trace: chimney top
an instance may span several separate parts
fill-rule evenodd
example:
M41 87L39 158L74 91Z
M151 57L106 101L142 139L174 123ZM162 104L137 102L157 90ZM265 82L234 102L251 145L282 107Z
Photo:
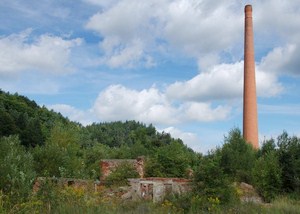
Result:
M252 5L247 5L246 4L245 9L246 14L248 12L252 12Z

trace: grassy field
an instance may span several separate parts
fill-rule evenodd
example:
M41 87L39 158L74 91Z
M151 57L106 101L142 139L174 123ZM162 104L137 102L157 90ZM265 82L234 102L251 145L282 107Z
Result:
M106 189L105 188L99 192L89 192L79 188L68 187L59 189L51 187L52 188L43 189L30 197L30 200L18 203L10 207L9 197L2 194L0 196L0 213L48 213L79 214L83 213L87 214L91 213L112 214L110 213L139 214L148 214L152 213L159 214L172 213L176 214L193 213L262 213L270 214L293 213L300 213L300 201L287 196L278 198L269 204L264 204L242 203L238 202L231 204L223 205L216 199L208 199L209 203L204 206L201 202L201 197L191 197L187 196L177 197L170 197L162 202L155 204L149 201L122 201L116 192L114 194Z

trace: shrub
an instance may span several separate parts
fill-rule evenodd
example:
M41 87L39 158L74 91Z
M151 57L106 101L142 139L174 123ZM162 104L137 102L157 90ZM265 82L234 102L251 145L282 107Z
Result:
M237 195L227 176L224 174L223 170L220 166L218 159L212 158L205 158L201 161L199 166L197 170L194 175L195 190L194 191L197 195L201 196L201 200L204 200L202 204L211 204L212 199L219 202L216 204L224 204L232 202L237 200Z
M32 185L35 177L35 173L33 169L33 159L31 154L25 150L25 148L21 145L19 140L17 136L12 136L8 137L4 137L0 138L0 188L5 194L9 196L11 203L21 202L25 200L30 194L32 189Z
M253 171L254 182L259 192L264 199L265 201L270 202L280 191L282 182L281 177L282 170L281 169L279 163L278 158L275 152L270 152L268 153L267 153L256 161Z
M243 138L239 129L233 129L229 134L229 136L225 138L225 143L220 151L221 158L220 162L225 174L229 175L235 181L251 183L251 175L252 169L254 165L255 159L255 151L250 144L246 143L246 142Z
M126 162L125 162L121 164L107 176L106 180L106 184L109 186L114 185L127 185L128 183L127 179L130 178L135 178L139 177L139 175L136 170L133 166Z

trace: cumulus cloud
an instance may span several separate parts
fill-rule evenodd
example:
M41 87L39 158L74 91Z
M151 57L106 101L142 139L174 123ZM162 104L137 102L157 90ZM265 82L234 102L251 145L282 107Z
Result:
M184 131L176 127L173 126L162 129L158 131L162 132L163 131L167 133L170 133L172 137L182 139L184 143L185 144L189 147L198 152L206 153L211 150L216 148L220 143L224 137L224 133L227 131L215 129L203 129L197 130L197 133Z
M184 116L186 117L186 120L207 122L218 121L224 120L228 118L231 112L231 107L227 106L222 106L220 105L213 109L209 103L199 103L193 102L187 104L187 109L186 107Z
M87 125L92 123L93 121L94 123L93 118L91 113L90 110L86 111L80 110L72 106L64 104L53 104L55 105L50 105L46 106L50 109L53 109L54 111L59 112L63 115L67 117L71 120L74 121L79 122L84 125Z
M140 91L128 89L120 85L112 85L100 93L93 107L93 111L99 119L105 121L126 120L130 120L132 119L142 121L148 123L169 125L189 121L195 121L208 122L226 119L229 115L231 110L228 106L218 106L214 108L209 103L203 103L191 102L175 104L176 102L167 99L166 95L155 88L145 89Z
M99 6L99 12L90 17L86 25L87 28L97 32L101 38L100 46L103 52L102 62L113 68L120 67L132 67L140 65L147 66L147 59L151 59L154 65L155 54L164 51L171 53L179 52L196 59L201 70L207 69L223 61L222 56L226 53L230 60L241 59L243 35L243 7L246 2L234 1L230 2L222 0L210 1L182 0L151 0L147 1L131 0L112 0L108 1L98 0L85 0L85 1ZM299 74L296 57L300 51L298 44L294 47L287 44L296 44L300 35L299 27L300 23L299 4L295 2L289 2L274 0L271 5L267 1L250 2L253 6L255 34L258 38L256 42L257 46L272 49L277 42L283 47L275 50L273 55L288 54L285 67L293 74Z
M167 88L167 95L171 97L183 100L196 101L206 101L223 100L237 98L241 98L243 89L243 61L232 64L220 64L215 66L210 70L206 72L202 72L193 78L187 81L179 81L172 84ZM258 96L268 97L277 95L282 92L283 88L279 82L274 74L262 71L259 66L257 66L256 73L256 77Z
M241 15L234 11L232 4L228 4L228 2L222 1L216 1L216 3L212 3L207 1L188 1L183 0L179 1L174 1L169 4L165 17L165 22L164 35L167 41L175 47L180 49L191 56L196 57L199 61L199 65L203 68L208 65L208 61L203 59L208 55L215 57L212 58L217 59L216 55L217 55L222 51L226 50L232 47L234 41L237 41L242 32L242 19L238 18Z
M176 82L170 85L167 89L167 94L172 97L184 100L201 101L214 100L228 98L233 98L241 95L241 91L243 83L242 75L242 71L243 63L241 62L236 64L222 64L214 67L211 71L207 72L203 72L199 74L190 80L186 81Z
M300 43L296 44L289 44L283 47L279 47L275 48L266 55L262 60L261 67L265 70L270 73L273 72L280 75L294 75L299 76L300 74L300 63L299 59L300 51Z
M161 132L170 133L173 138L177 138L181 139L184 143L185 144L189 147L193 149L194 151L201 152L203 148L201 144L201 142L198 136L194 133L189 132L185 132L172 126L170 127L168 127L162 130L158 130Z
M100 120L108 121L121 120L128 120L133 119L141 121L148 123L161 123L168 124L176 123L177 121L176 117L173 117L176 110L168 102L164 94L163 94L153 87L147 90L146 89L141 91L132 90L120 85L112 85L105 90L101 92L95 102L93 109L95 113Z
M156 34L155 32L151 32L151 29L157 30L153 27L156 23L151 23L150 17L152 17L156 10L153 10L152 5L147 2L140 1L134 0L136 1L120 1L93 15L89 20L86 27L99 33L103 37L103 41L101 42L100 46L104 53L104 55L101 62L111 67L131 67L139 65L149 66L148 60L150 57L148 48L150 47L151 39L154 39L152 34ZM98 3L102 5L101 0L93 3Z
M136 41L139 41L139 47L138 54L133 57L136 64L140 65L137 60L141 60L143 65L146 58L150 56L153 58L152 53L169 50L182 52L199 60L199 64L203 66L208 64L209 60L203 60L206 54L210 54L217 57L220 50L224 51L232 46L232 42L237 38L242 29L242 20L237 18L240 14L235 13L231 4L224 4L223 0L216 4L209 4L205 1L201 2L190 0L178 0L174 1L168 0L151 0L147 1L129 0L112 1L115 3L104 4L102 0L88 0L89 2L102 6L100 11L92 16L87 23L86 27L99 33L102 38L100 45L103 51L109 66L127 66L125 62L132 63L131 58L127 57L122 63L111 64L110 59L120 55L120 53L136 51ZM109 43L109 48L106 47ZM213 58L218 59L218 57Z
M271 3L266 1L257 1L253 2L254 10L254 17L256 32L256 34L264 38L268 38L274 41L274 37L278 39L284 38L290 42L294 41L298 41L300 33L299 28L300 20L300 16L299 11L300 7L299 2L295 1L287 1L275 0Z
M47 73L58 74L62 74L71 71L71 67L70 56L71 48L80 44L82 40L78 38L69 40L59 37L46 34L35 37L32 36L32 31L29 29L18 34L12 34L8 36L4 37L0 37L0 74L5 75L10 75L27 71L37 71Z
M102 44L103 47L107 52L106 56L101 59L102 63L105 64L109 65L110 67L115 68L123 66L128 67L128 68L135 67L134 65L139 64L139 62L143 56L143 44L139 41L132 41L132 43L128 44L124 47L120 49L114 49L115 46L113 42L108 39Z

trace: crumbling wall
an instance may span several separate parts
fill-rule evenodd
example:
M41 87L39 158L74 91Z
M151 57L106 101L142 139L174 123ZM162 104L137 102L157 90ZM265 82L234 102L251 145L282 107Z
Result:
M100 161L100 165L101 173L100 181L105 181L105 180L110 173L119 166L124 163L127 163L133 166L136 170L139 175L140 179L144 177L144 157L139 157L136 159L104 159Z
M130 191L123 195L122 197L123 199L142 200L151 200L154 202L161 202L167 194L183 194L191 190L190 180L188 179L174 178L142 178L140 179L128 179L131 187Z
M64 187L71 186L71 187L83 189L88 190L92 190L97 191L98 184L93 180L88 180L69 178L57 178L37 177L34 183L33 188L33 192L37 192L44 183L45 185L48 181L49 182L53 185L60 187Z

